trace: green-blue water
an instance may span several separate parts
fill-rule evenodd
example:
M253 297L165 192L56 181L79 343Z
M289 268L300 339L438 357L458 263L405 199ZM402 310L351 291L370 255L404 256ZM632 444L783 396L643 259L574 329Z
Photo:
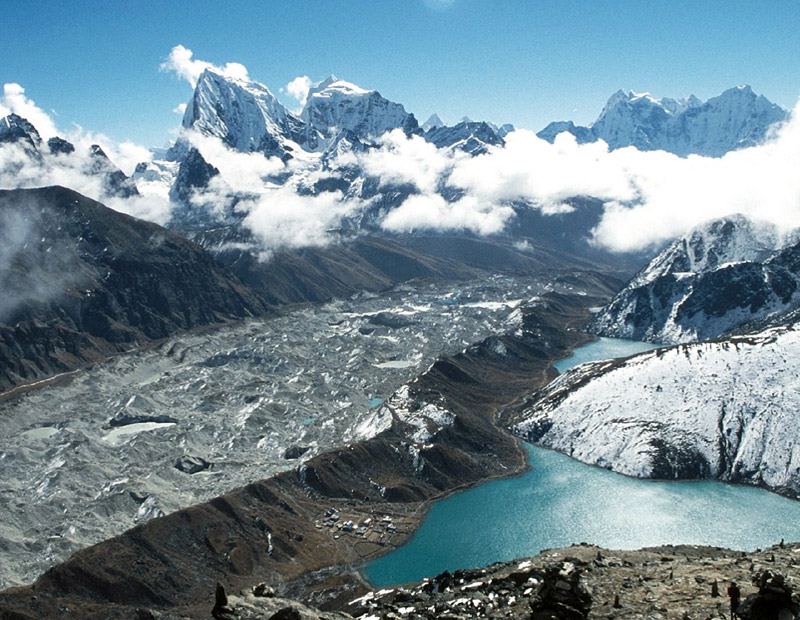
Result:
M435 503L417 533L407 545L368 564L364 574L377 587L418 580L448 570L479 566L535 554L543 550L584 541L610 548L632 548L670 543L705 544L747 550L774 544L782 538L800 541L800 503L758 489L711 482L660 482L632 479L583 464L563 455L526 444L532 469L520 477L492 481ZM608 356L609 346L620 347L620 341L600 341L578 350L571 363L631 354L640 342Z
M622 357L654 349L664 345L655 345L650 343L630 340L609 338L600 338L594 342L574 350L571 356L554 363L555 368L561 373L584 362Z

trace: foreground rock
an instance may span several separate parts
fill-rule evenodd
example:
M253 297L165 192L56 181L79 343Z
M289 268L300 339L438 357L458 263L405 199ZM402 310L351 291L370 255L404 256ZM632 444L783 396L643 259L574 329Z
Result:
M494 564L488 567L445 572L414 584L369 591L343 603L338 611L321 611L297 600L275 595L273 588L262 582L233 595L221 583L207 593L205 609L197 617L211 616L217 620L370 620L425 619L467 620L472 618L535 620L686 619L729 618L732 602L727 591L734 582L740 593L735 613L744 620L773 620L796 617L800 607L797 591L800 574L800 544L785 545L781 543L768 549L746 552L699 546L669 546L631 551L604 549L585 544L545 551L535 557ZM139 608L135 617L147 619L176 620L185 616Z
M710 547L672 546L630 551L613 551L585 545L547 551L533 558L498 564L485 568L446 572L420 583L368 593L345 606L345 610L359 618L446 618L457 620L471 618L578 619L646 618L650 619L685 618L703 619L729 617L730 603L725 591L732 581L738 583L741 593L739 616L750 620L795 616L797 607L796 588L800 570L800 544L774 546L768 550L746 553ZM778 616L779 610L792 611L790 616Z

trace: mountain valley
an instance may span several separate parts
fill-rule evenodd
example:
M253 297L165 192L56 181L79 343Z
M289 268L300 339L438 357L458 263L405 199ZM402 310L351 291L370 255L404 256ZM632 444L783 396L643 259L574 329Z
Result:
M217 590L214 618L489 617L563 618L669 616L712 612L697 597L715 579L748 579L768 565L794 576L796 544L747 555L712 548L670 547L622 553L584 545L545 553L535 559L439 575L413 587L376 591L359 572L367 562L408 542L435 501L491 479L518 475L529 466L521 439L626 476L667 480L712 480L758 486L794 499L800 494L796 417L800 264L797 228L734 213L708 220L676 235L671 228L630 247L607 241L614 214L638 213L650 188L635 169L618 188L613 171L576 165L567 183L546 160L576 155L597 163L620 153L657 152L667 167L700 160L710 167L779 140L792 115L746 87L735 87L705 102L618 91L588 128L557 121L537 134L466 118L449 127L435 114L422 125L403 105L333 75L307 88L301 110L292 111L264 84L210 65L197 72L175 141L123 172L99 144L53 136L15 112L0 120L0 249L0 586L0 618L207 618ZM582 364L560 375L553 364L598 337L642 340L663 346L635 356ZM520 154L539 153L529 169L515 167Z

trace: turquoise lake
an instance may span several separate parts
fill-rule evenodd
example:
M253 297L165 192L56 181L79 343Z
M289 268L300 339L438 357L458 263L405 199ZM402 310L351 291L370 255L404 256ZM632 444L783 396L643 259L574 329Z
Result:
M544 549L585 542L610 548L630 549L663 544L701 544L748 550L777 543L781 538L800 541L800 503L762 490L707 481L691 482L661 482L627 478L602 469L591 467L558 453L526 444L532 469L518 478L495 480L435 503L416 534L407 545L370 563L363 573L373 585L381 587L415 581L448 570L481 566L538 553ZM586 361L628 355L654 346L636 342L603 339L577 350L574 356L561 362L562 368Z

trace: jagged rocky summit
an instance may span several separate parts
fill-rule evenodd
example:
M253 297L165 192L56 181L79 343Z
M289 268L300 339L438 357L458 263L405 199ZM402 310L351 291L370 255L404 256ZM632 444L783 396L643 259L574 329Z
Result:
M613 149L631 146L644 151L663 150L682 156L692 154L719 157L730 151L758 144L768 135L771 127L787 119L788 112L762 95L758 95L748 86L739 86L727 90L718 96L703 102L693 95L686 99L654 98L647 93L620 90L611 96L596 121L588 127L577 126L570 121L560 121L551 123L536 135L552 143L558 134L566 131L574 136L579 143L603 140Z
M716 337L727 331L763 318L788 312L800 305L800 249L797 233L782 234L771 224L753 221L741 215L734 215L701 224L671 244L634 277L596 317L589 329L599 335L662 343L692 342Z

